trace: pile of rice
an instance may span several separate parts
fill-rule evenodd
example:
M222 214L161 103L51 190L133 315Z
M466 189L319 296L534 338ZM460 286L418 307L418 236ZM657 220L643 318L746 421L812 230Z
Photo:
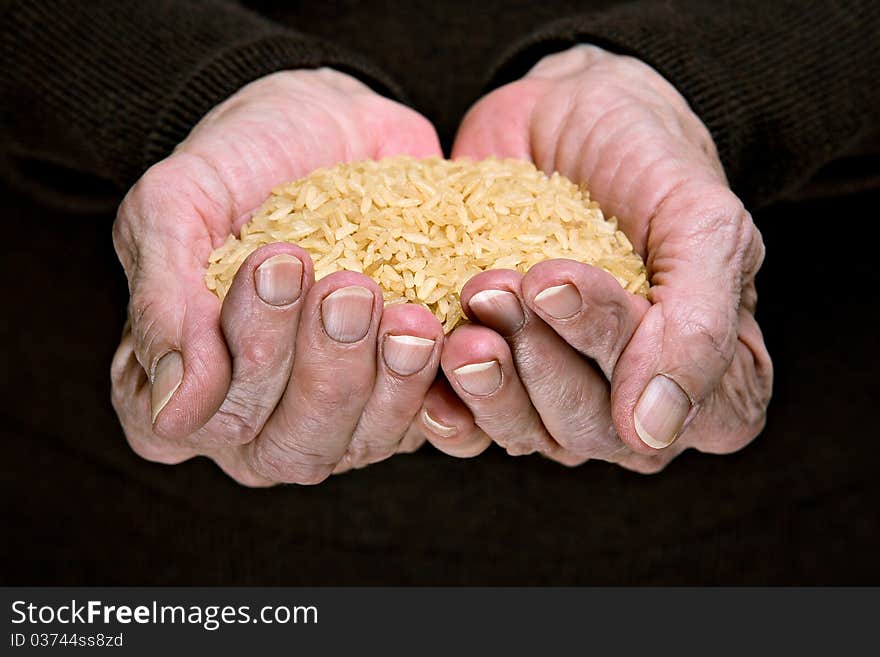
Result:
M459 298L460 289L476 272L503 267L524 272L543 259L570 258L600 267L612 274L626 290L645 296L648 289L645 266L614 218L605 219L597 203L591 201L588 191L555 172L550 178L527 161L489 159L479 162L435 158L420 160L402 156L375 161L362 161L316 170L305 178L277 187L237 237L233 235L210 255L205 283L222 301L241 263L256 247L275 242L294 242L311 254L317 279L341 269L369 274L382 288L386 303L413 302L425 305L441 322L447 332L464 320Z

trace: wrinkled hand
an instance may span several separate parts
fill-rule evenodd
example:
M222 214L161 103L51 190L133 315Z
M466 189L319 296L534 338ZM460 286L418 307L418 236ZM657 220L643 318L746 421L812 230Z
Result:
M720 454L742 448L762 430L771 389L772 365L753 315L756 301L754 279L764 254L761 237L744 206L729 188L708 131L669 83L644 63L588 46L580 46L545 58L523 78L488 95L472 108L461 125L453 155L483 158L490 155L531 159L547 173L555 170L587 186L609 216L613 214L646 262L652 284L649 301L625 292L608 273L570 260L545 261L523 276L511 271L487 271L468 282L461 297L469 316L482 324L461 327L446 339L441 365L455 393L435 386L424 406L430 418L423 427L431 442L448 453L466 456L480 452L493 439L513 454L539 452L570 465L598 457L643 472L656 472L687 447Z
M301 177L320 166L402 153L423 157L441 154L435 131L426 119L339 72L326 69L276 73L246 86L207 115L170 157L151 168L124 198L114 228L114 243L130 284L129 320L112 364L112 400L132 449L149 460L171 463L206 454L239 482L255 486L281 482L316 483L335 471L363 465L418 447L419 436L407 430L437 374L443 328L425 308L407 304L383 310L381 293L373 281L359 273L339 272L314 283L312 264L305 252L291 244L270 244L256 251L243 263L223 304L204 286L204 266L211 251L240 227L276 184Z

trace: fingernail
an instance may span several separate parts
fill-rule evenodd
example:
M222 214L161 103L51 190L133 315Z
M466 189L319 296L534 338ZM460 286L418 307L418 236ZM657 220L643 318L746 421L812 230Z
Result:
M351 343L356 342L364 337L369 329L372 315L374 299L372 291L360 286L350 286L334 291L323 300L321 308L322 321L326 332L333 340L344 343Z
M151 396L152 418L150 422L154 423L158 415L168 402L180 385L183 377L183 362L181 354L176 351L171 351L160 358L154 368L151 380Z
M549 287L537 294L534 298L534 303L544 312L554 318L561 319L570 317L578 312L582 305L582 299L576 287L571 284L567 283L561 285Z
M515 333L521 328L525 320L519 300L512 292L490 289L481 291L473 295L468 302L468 306L482 323L507 335Z
M434 349L435 340L406 335L387 335L384 341L383 348L383 358L387 366L393 371L401 375L406 376L422 370L427 363Z
M442 437L448 438L454 436L457 432L457 428L452 426L445 425L431 417L427 411L428 410L423 410L422 417L424 424L434 432Z
M644 443L656 449L666 448L675 440L691 410L691 401L675 381L665 375L656 375L649 383L637 403L634 414L634 421L636 432Z
M498 361L492 361L465 365L454 370L453 375L460 386L468 393L475 396L483 396L491 394L501 386L501 371Z
M298 299L301 293L303 264L298 258L288 254L280 254L269 258L258 267L255 272L255 285L257 293L264 302L275 306L283 306L292 303Z

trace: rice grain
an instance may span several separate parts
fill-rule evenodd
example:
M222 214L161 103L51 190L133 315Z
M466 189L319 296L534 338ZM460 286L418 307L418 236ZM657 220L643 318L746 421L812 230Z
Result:
M628 291L646 297L648 284L645 266L614 218L606 219L599 205L591 200L587 189L556 173L549 177L528 162L509 159L466 160L416 159L400 155L378 161L363 161L318 169L303 179L278 186L236 237L232 235L210 255L205 279L208 287L223 300L240 265L250 253L262 245L282 241L300 244L313 258L316 280L342 269L368 274L380 285L386 303L416 302L424 305L439 319L447 333L465 319L458 296L462 286L474 275L489 268L506 268L524 272L542 260L567 257L599 267L610 273Z

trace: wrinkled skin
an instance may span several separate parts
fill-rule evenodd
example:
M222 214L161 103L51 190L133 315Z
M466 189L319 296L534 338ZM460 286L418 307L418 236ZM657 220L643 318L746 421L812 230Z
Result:
M333 472L365 465L417 447L423 438L408 429L437 373L443 336L440 324L426 309L410 304L383 311L381 292L369 277L344 271L314 282L310 258L295 245L271 244L259 249L244 262L223 305L204 285L204 265L211 251L236 231L276 184L302 177L319 166L402 153L423 157L441 154L435 131L424 117L379 95L348 75L324 69L276 73L248 85L209 113L170 157L152 167L127 194L114 225L114 244L130 283L129 319L112 364L112 401L132 448L143 458L172 464L200 454L209 456L235 480L251 486L282 482L317 483ZM389 334L415 344L416 361L389 358ZM256 291L259 281L274 283L266 302ZM337 318L336 341L331 336L327 316ZM328 307L327 296L344 287L344 292ZM256 271L268 259L279 256L270 268ZM362 321L348 320L356 309Z
M675 90L653 70L637 61L583 46L544 59L523 79L493 92L473 107L460 128L453 155L519 157L588 184L592 194L619 223L648 264L653 286L649 301L624 292L607 273L572 261L547 261L523 276L511 271L488 271L471 280L461 294L473 323L444 338L439 324L425 309L408 304L382 310L378 287L365 276L342 271L315 283L308 255L292 244L265 245L245 260L223 305L204 287L203 266L211 250L238 229L275 184L304 176L319 165L404 153L420 157L441 154L432 126L418 114L376 94L349 76L329 70L281 72L248 85L206 116L170 157L151 168L126 196L114 227L114 242L131 287L130 317L112 365L113 403L133 450L146 458L170 464L205 454L241 484L318 483L331 474L417 448L425 438L454 456L475 456L495 440L513 454L538 452L569 465L600 457L642 472L656 472L687 447L723 454L746 445L762 428L772 380L772 367L754 317L754 277L763 257L762 241L747 212L729 189L708 132ZM368 308L365 333L333 340L325 324L327 297L351 285ZM667 402L679 392L687 406L636 429L634 413L644 388L659 373ZM298 281L296 295L275 293L266 302L257 291L261 264L280 256L276 281ZM555 303L578 301L572 314L556 320L535 300L543 289L571 284ZM389 336L412 336L421 357L390 358ZM463 388L465 366L476 364L481 377L477 396ZM674 434L670 446L658 448L657 427ZM488 304L477 303L485 290L497 291Z
M464 307L481 325L462 326L447 338L441 362L455 395L446 386L433 387L424 408L445 430L422 423L429 440L445 452L463 457L478 454L493 440L513 454L537 452L572 466L597 457L644 473L657 472L688 447L711 453L728 453L743 447L762 430L772 385L772 366L754 315L756 296L754 278L765 254L761 237L742 203L730 190L709 133L675 89L646 64L586 45L544 58L525 77L487 95L468 112L457 135L453 156L481 158L491 155L529 159L546 172L558 171L577 182L584 182L609 216L614 214L647 264L652 284L649 301L625 292L606 272L569 260L545 261L523 276L513 271L486 271L470 281L461 293ZM459 383L457 368L481 362L496 376L484 376L473 396ZM556 318L535 302L541 290L567 284L573 285L550 297ZM634 415L644 390L657 374L660 394L646 395L638 426ZM473 296L486 289L510 293L506 295Z

